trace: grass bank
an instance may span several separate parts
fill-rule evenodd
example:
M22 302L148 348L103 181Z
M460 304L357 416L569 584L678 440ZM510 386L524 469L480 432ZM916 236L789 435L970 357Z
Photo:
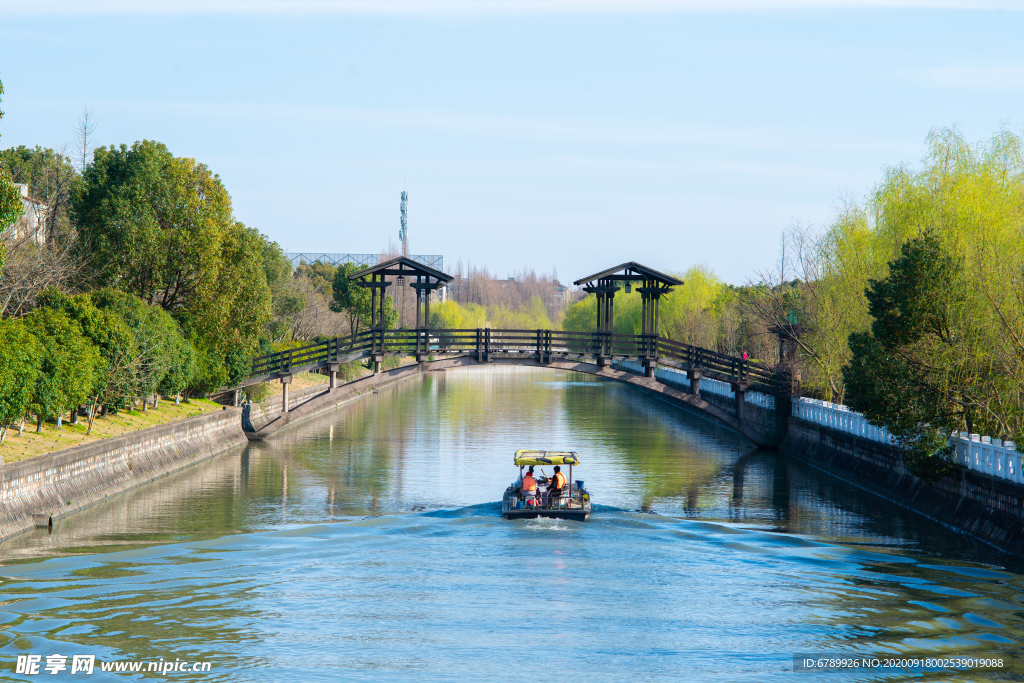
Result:
M193 398L176 406L173 400L161 400L158 408L149 408L143 413L139 408L131 412L124 411L95 419L92 434L87 436L88 419L80 416L78 425L65 422L59 430L53 423L44 423L42 431L36 434L36 424L26 424L22 436L18 436L17 425L9 429L4 442L0 447L0 457L4 463L11 463L111 437L115 437L132 432L221 409L220 405L208 400Z

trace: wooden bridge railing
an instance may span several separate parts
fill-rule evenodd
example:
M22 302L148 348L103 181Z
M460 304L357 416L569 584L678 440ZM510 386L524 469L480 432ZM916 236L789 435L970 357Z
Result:
M331 362L344 362L369 356L378 358L385 354L415 355L420 358L444 355L473 355L478 361L487 361L495 357L532 357L541 363L574 357L592 358L599 362L609 362L614 359L634 359L652 364L662 363L688 370L699 370L702 375L728 382L738 382L769 391L779 391L782 385L773 370L765 365L652 335L630 335L542 330L476 328L472 329L419 329L373 330L254 358L246 385L294 373L325 367Z

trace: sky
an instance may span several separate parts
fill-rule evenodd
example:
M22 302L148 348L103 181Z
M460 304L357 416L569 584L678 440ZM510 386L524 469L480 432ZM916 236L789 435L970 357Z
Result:
M218 173L232 197L236 217L292 251L378 253L398 240L400 192L409 191L409 247L413 254L441 254L450 272L458 259L487 267L502 278L529 267L568 282L629 260L672 273L702 263L728 282L742 284L777 262L781 233L794 223L825 227L845 201L864 201L889 166L919 165L930 129L957 125L970 141L986 140L1003 127L1022 132L1024 108L1024 2L764 0L164 0L0 0L0 80L3 84L0 148L22 145L72 149L75 128L84 106L95 115L95 145L128 144L147 138L165 143L175 155L195 158Z

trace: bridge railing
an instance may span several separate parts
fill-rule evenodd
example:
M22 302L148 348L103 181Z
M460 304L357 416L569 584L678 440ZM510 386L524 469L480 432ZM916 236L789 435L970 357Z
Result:
M775 372L770 368L754 361L738 358L699 347L684 344L664 338L658 338L658 355L679 362L688 366L702 369L703 373L714 378L727 377L729 381L748 382L770 386L779 383Z
M422 329L369 330L354 334L254 358L247 384L325 366L329 362L342 362L368 356L379 359L383 354L430 355L473 354L481 361L490 360L493 354L534 354L540 362L547 362L559 356L632 359L678 366L684 369L699 369L704 376L724 381L745 383L765 388L779 387L779 381L771 367L653 335L629 335L532 329Z
M320 366L329 361L341 361L348 360L347 356L361 356L363 352L370 348L372 335L370 331L365 331L352 336L335 338L322 342L264 355L253 359L249 379L270 375L289 374Z

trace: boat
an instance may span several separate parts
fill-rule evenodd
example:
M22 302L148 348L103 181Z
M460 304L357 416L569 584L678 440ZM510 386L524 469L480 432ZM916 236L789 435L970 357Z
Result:
M579 465L579 455L574 451L549 451L520 449L515 452L514 464L519 467L519 478L505 490L502 500L502 515L508 519L523 519L550 518L586 521L591 513L590 493L584 488L584 480L573 480L573 467ZM549 486L554 475L553 469L550 476L544 470L548 467L569 467L567 483L560 495L548 495ZM537 486L536 495L523 492L522 482L526 468L539 471L534 473Z

